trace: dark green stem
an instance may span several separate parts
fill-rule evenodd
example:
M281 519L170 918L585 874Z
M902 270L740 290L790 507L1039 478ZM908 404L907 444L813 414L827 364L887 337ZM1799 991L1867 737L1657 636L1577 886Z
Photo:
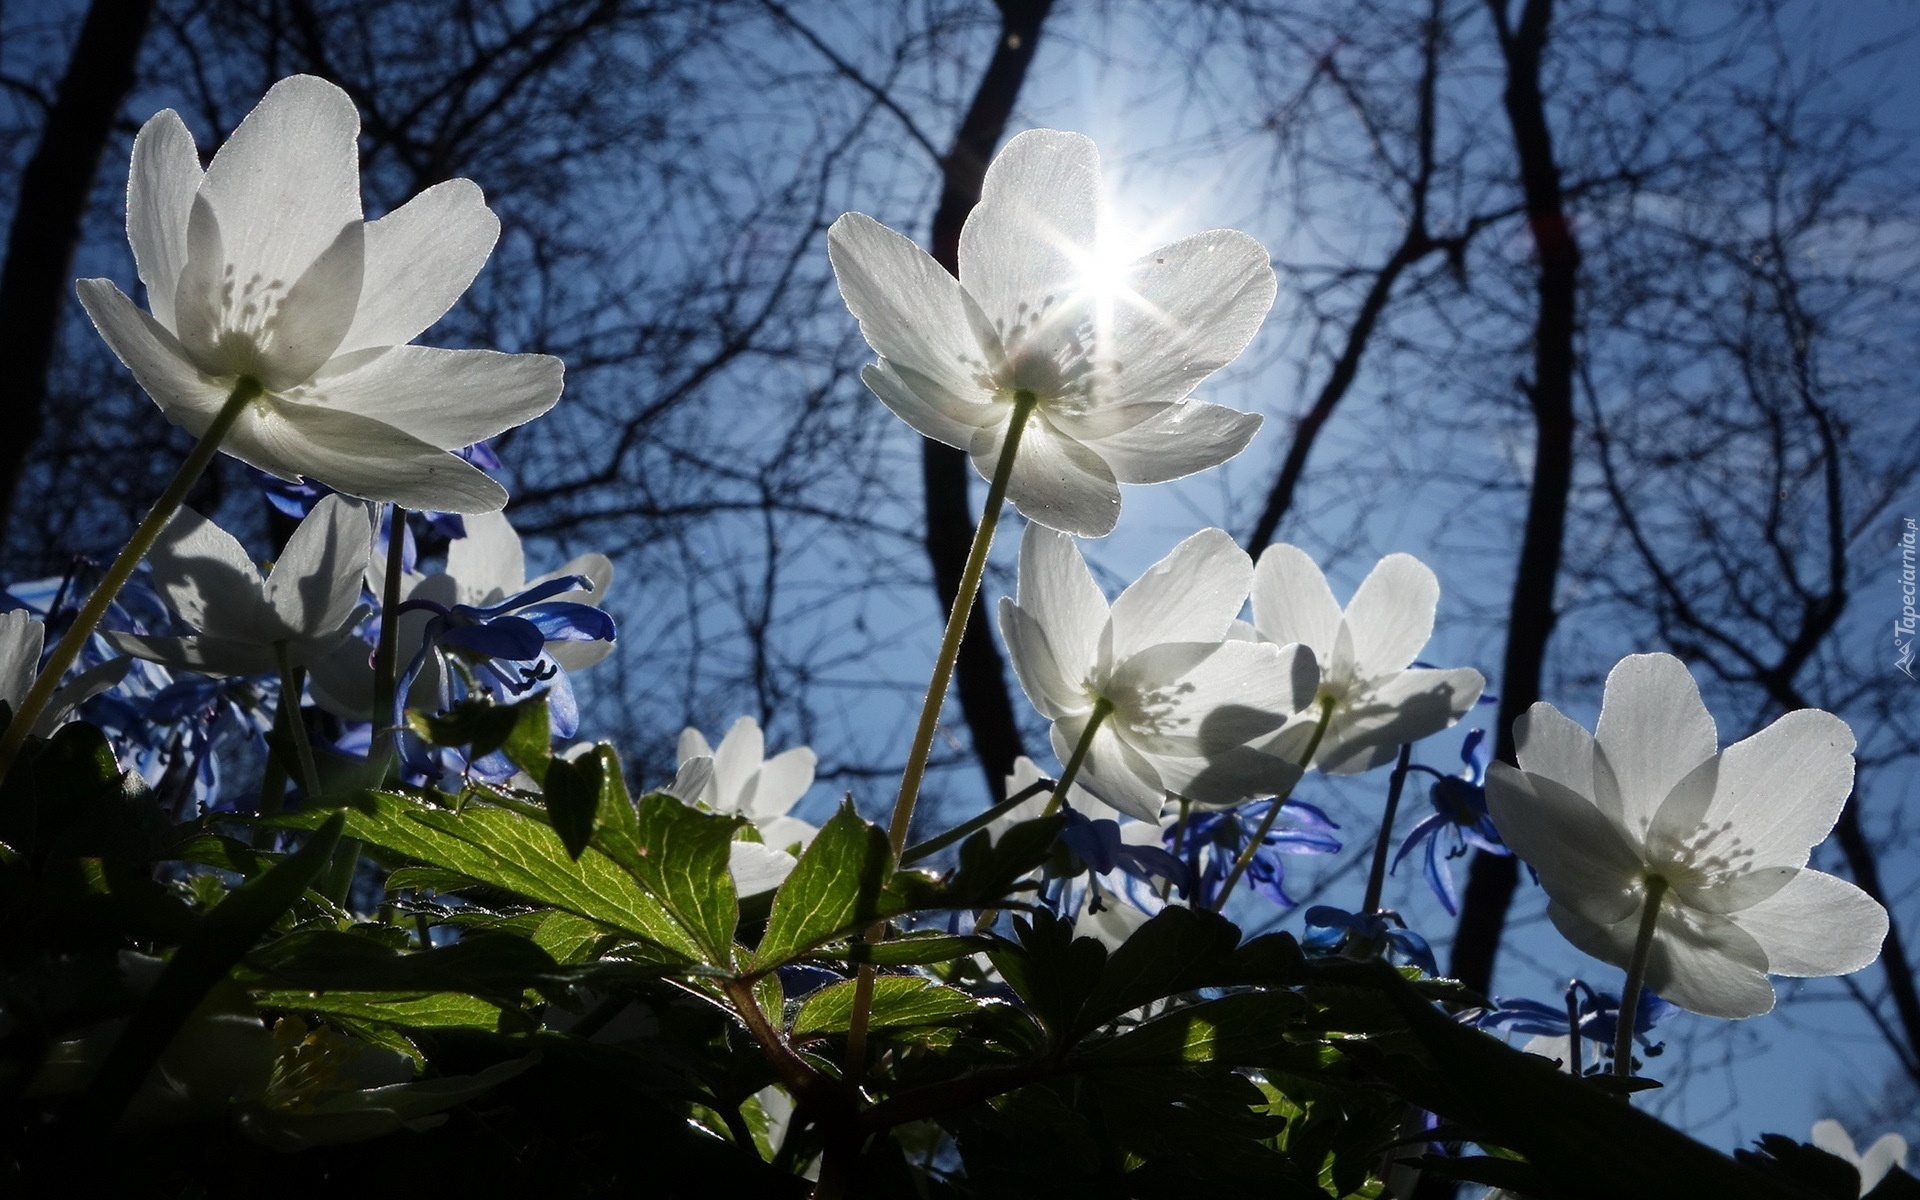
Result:
M1276 821L1291 791L1290 787L1287 795L1277 796L1255 833L1239 854L1211 907L1214 912L1222 911L1228 898L1245 872ZM1320 703L1321 712L1312 735L1298 764L1304 772L1311 764L1329 726L1335 703L1333 697L1322 697Z
M1401 744L1395 768L1391 776L1387 800L1375 846L1361 914L1368 914L1378 911L1382 896L1393 829L1409 768L1411 744Z
M1622 1079L1632 1076L1631 1052L1638 1009L1662 900L1670 885L1660 875L1650 875L1645 880L1646 893L1636 940L1628 968L1627 978L1617 1019L1617 1029L1614 1044L1614 1074Z
M56 692L66 672L139 562L144 558L212 460L225 437L248 405L262 394L262 385L251 377L239 378L230 396L115 560L57 645L15 711L11 724L0 738L0 781L6 776L35 723Z

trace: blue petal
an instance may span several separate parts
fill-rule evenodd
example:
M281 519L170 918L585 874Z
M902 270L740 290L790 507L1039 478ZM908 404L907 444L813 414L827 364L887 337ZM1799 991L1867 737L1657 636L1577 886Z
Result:
M614 619L601 609L589 605L571 602L553 602L520 611L519 615L539 627L548 641L614 641L618 635Z
M528 661L536 659L543 653L546 637L539 627L532 622L516 616L497 616L482 624L449 628L438 639L443 647L461 649L483 658Z

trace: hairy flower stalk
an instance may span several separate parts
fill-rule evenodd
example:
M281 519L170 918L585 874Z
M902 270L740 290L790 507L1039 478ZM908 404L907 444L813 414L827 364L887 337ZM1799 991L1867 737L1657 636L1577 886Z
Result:
M1361 912L1368 915L1379 910L1387 869L1388 852L1394 823L1410 767L1411 743L1403 743L1400 748L1396 766L1390 778L1388 794L1381 825L1377 838Z
M56 691L64 675L140 561L145 557L220 448L220 443L250 403L262 394L262 385L250 376L242 376L235 384L224 405L109 568L56 647L18 707L0 743L0 781L4 780L38 717Z
M1058 811L1077 776L1092 746L1095 735L1105 718L1113 712L1114 707L1111 701L1102 698L1096 702L1085 727L1041 816L1050 816Z
M1634 947L1623 992L1614 1047L1614 1071L1619 1078L1631 1077L1631 1051L1635 1020L1663 899L1668 889L1667 881L1661 875L1650 875L1645 882L1646 893Z

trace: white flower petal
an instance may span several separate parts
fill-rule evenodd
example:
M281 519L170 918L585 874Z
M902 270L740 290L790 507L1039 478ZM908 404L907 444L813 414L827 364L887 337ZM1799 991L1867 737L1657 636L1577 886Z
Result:
M184 506L171 518L148 554L153 583L180 618L195 629L218 636L248 638L273 628L266 609L264 583L254 562L236 538L194 510Z
M1760 732L1727 748L1721 756L1717 788L1701 822L1710 828L1724 825L1738 831L1741 848L1755 864L1801 866L1808 861L1811 847L1826 839L1853 788L1855 740L1848 724L1828 712L1809 709L1787 713Z
M749 841L735 840L729 846L729 869L737 895L744 897L771 891L782 883L798 864L795 857L771 846Z
M1116 705L1112 720L1130 744L1149 754L1185 756L1218 754L1273 734L1293 715L1294 688L1278 648L1264 643L1228 642L1158 643L1128 658L1116 670L1107 690Z
M751 716L741 716L731 725L714 753L714 782L717 793L713 806L719 811L746 814L751 813L757 776L764 758L764 737L756 721Z
M756 825L766 845L785 850L797 844L804 848L819 833L818 828L800 819L784 815L779 815L756 821Z
M873 351L895 366L924 377L947 395L979 401L988 398L977 379L986 366L985 352L975 333L977 319L958 281L909 239L862 214L848 213L836 220L828 231L829 255L842 295Z
M1702 1015L1733 1019L1764 1014L1774 1006L1774 989L1765 974L1769 968L1764 951L1748 933L1728 918L1688 911L1686 920L1669 920L1669 911L1663 911L1648 962L1646 985L1652 992L1688 1010ZM1637 928L1626 936L1637 936Z
M1157 771L1147 759L1123 741L1105 721L1095 734L1076 781L1117 810L1145 821L1158 821L1166 792ZM1059 761L1068 762L1087 724L1087 714L1078 714L1058 720L1050 729L1050 740Z
M1906 1140L1898 1134L1888 1133L1876 1140L1860 1158L1858 1166L1863 1196L1867 1194L1896 1166L1905 1167L1908 1148Z
M183 121L173 109L165 109L146 121L135 140L128 184L126 229L153 316L164 328L173 329L173 300L187 256L186 233L190 209L203 177L196 146Z
M1257 797L1288 794L1304 772L1294 763L1246 745L1199 757L1151 756L1166 789L1205 807L1229 807Z
M1489 767L1487 782L1488 810L1505 843L1537 871L1542 886L1555 902L1596 923L1609 925L1635 914L1640 904L1639 882L1645 867L1615 824L1588 799L1556 783L1497 762Z
M1015 602L1038 622L1064 671L1079 674L1069 682L1081 683L1096 660L1101 633L1110 618L1107 600L1092 576L1073 538L1038 524L1029 524L1022 537Z
M477 606L494 604L527 585L522 541L503 512L476 515L463 520L467 536L450 541L447 552L446 573L456 582L460 603Z
M960 237L958 261L961 284L1006 336L1013 327L1029 322L1048 301L1064 302L1080 282L1086 256L1094 248L1099 199L1099 156L1093 142L1083 135L1053 130L1030 130L1013 137L991 162L982 183L980 199L967 218Z
M1101 339L1102 358L1115 354L1121 366L1112 389L1115 399L1130 402L1179 400L1189 394L1199 382L1238 356L1261 326L1275 299L1278 283L1265 249L1255 238L1233 230L1212 230L1178 240L1138 259L1127 276L1127 290L1115 299L1112 326Z
M562 392L564 371L561 361L549 355L504 353L488 350L455 350L401 345L339 374L326 369L302 397L385 423L440 450L459 449L531 420L552 408Z
M1877 960L1890 925L1886 910L1856 885L1821 872L1802 869L1783 887L1770 896L1733 914L1731 920L1753 937L1765 954L1768 973L1797 977L1850 974Z
M251 283L286 288L302 275L348 223L361 220L358 161L359 114L343 90L314 76L298 75L277 82L216 153L199 192L217 214L236 291Z
M325 496L292 534L265 584L265 596L282 624L297 636L310 639L335 632L350 618L359 602L372 543L371 515L364 505L339 495Z
M927 398L906 382L906 377L894 363L883 360L863 368L861 378L868 388L897 416L917 432L936 441L962 449L969 448L978 430L994 420L1006 421L1011 411L1008 406L971 402L954 396L935 385L924 376L912 375L931 399Z
M1545 702L1536 702L1515 721L1516 756L1522 769L1531 775L1553 780L1574 793L1597 799L1594 777L1595 749L1593 734ZM1616 821L1620 821L1620 813L1614 811L1607 814Z
M1202 401L1190 400L1162 408L1158 414L1126 429L1087 441L1107 462L1120 482L1130 484L1152 484L1189 476L1229 460L1242 451L1262 426L1263 417Z
M278 671L278 658L270 645L257 640L205 636L178 638L142 636L112 631L100 631L100 635L118 652L175 669L215 676L271 674Z
M1091 704L1084 685L1085 669L1076 674L1064 667L1044 628L1035 617L1008 598L1002 596L999 609L1000 629L1017 678L1030 701L1042 716L1055 720L1087 711Z
M1857 1165L1860 1157L1850 1136L1839 1122L1831 1119L1822 1119L1813 1124L1811 1132L1813 1144L1823 1150Z
M351 325L360 300L364 259L364 226L354 221L341 229L338 236L287 291L274 316L266 324L259 355L259 378L268 391L287 391L310 380L330 358Z
M713 751L704 735L696 728L690 726L682 730L677 743L677 762L683 764L694 758L712 758Z
M1418 668L1401 672L1357 699L1337 708L1314 762L1321 771L1332 774L1352 774L1378 767L1396 756L1400 745L1418 741L1453 725L1477 700L1484 686L1484 678L1473 668L1436 669Z
M0 614L0 699L15 708L29 688L36 674L44 640L44 624L22 608Z
M748 815L765 828L764 822L783 817L812 785L818 758L810 748L802 746L789 749L766 760L760 767L758 782Z
M1678 659L1666 654L1640 654L1623 659L1609 673L1594 742L1604 750L1620 789L1622 825L1634 836L1644 836L1658 808L1679 781L1718 751L1715 725L1688 670Z
M401 504L409 508L470 514L497 511L506 503L506 491L483 472L455 456L372 419L317 405L281 402L266 396L249 406L223 444L223 451L281 478L311 477L353 497Z
M1430 638L1439 595L1439 584L1432 571L1411 555L1396 553L1382 558L1362 581L1343 613L1353 635L1355 668L1360 679L1371 679L1407 669Z
M1288 543L1274 543L1265 548L1256 564L1251 592L1253 623L1262 638L1278 644L1299 643L1311 649L1326 668L1342 618L1342 611L1320 569L1304 551Z
M85 279L77 282L76 292L98 331L143 389L161 408L169 420L196 435L204 433L227 399L228 390L203 375L173 334L105 279Z
M500 226L478 185L467 179L453 179L426 189L395 211L365 226L365 284L363 297L351 327L336 353L409 343L442 317L469 287L497 243Z
M1055 433L1042 417L1031 420L1020 441L1006 496L1025 518L1049 528L1084 537L1101 537L1111 532L1117 522L1120 503L1119 486L1107 464L1090 447ZM973 464L983 477L991 479L999 458L1005 427L977 431L970 449Z
M1185 539L1126 588L1112 605L1112 655L1121 662L1142 650L1165 642L1216 642L1222 640L1245 603L1253 575L1253 562L1223 530L1209 527Z

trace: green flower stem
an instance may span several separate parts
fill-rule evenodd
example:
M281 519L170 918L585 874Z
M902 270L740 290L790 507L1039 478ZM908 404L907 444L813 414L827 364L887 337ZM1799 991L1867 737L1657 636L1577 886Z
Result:
M264 391L260 382L245 375L238 380L229 397L115 560L54 650L19 705L4 736L0 736L0 780L4 780L35 723L52 698L66 672L139 562L143 559L212 460L223 441L246 407Z
M310 801L319 794L319 774L303 720L300 714L301 675L292 664L285 641L278 641L274 647L280 673L281 688L280 711L285 717L285 733L293 743L304 799Z
M1095 733L1104 720L1113 710L1112 702L1102 698L1095 703L1091 716L1064 769L1042 814L1043 817L1054 815L1061 807L1090 750Z
M1650 875L1645 880L1646 894L1635 944L1629 964L1626 984L1623 992L1614 1044L1614 1074L1621 1078L1632 1077L1631 1051L1637 1014L1646 972L1662 902L1669 885L1661 875Z
M1286 799L1292 793L1290 788L1288 794L1277 797L1255 833L1237 857L1231 870L1211 908L1215 912L1220 912L1277 819ZM1329 726L1335 703L1333 697L1323 697L1320 701L1321 714L1299 762L1303 771L1309 768Z
M978 591L1024 429L1037 401L1034 392L1022 390L1016 394L1007 432L950 614L923 705L889 826L890 842L896 858L903 852L914 807L966 625Z
M1015 394L1007 431L941 643L889 823L889 842L896 860L903 855L917 797L967 622L977 595L1025 426L1039 399L1032 391L1022 390ZM872 964L862 964L857 974L855 995L848 1033L847 1078L857 1080L863 1071L867 1027L872 1003L874 972ZM869 931L869 941L884 936L884 925Z
M1378 911L1382 896L1393 829L1410 764L1411 744L1402 744L1399 750L1398 759L1390 780L1387 800L1375 846L1365 895L1360 913L1364 915Z
M907 848L899 860L901 866L906 866L924 859L978 831L1033 797L1053 786L1049 780L1039 780L990 808L940 834Z
M371 718L374 730L368 762L379 765L382 778L391 765L396 731L392 724L398 677L397 648L398 621L390 616L399 605L404 563L406 509L394 503L389 510L389 535L384 582L380 600L382 617L375 659L374 703Z

